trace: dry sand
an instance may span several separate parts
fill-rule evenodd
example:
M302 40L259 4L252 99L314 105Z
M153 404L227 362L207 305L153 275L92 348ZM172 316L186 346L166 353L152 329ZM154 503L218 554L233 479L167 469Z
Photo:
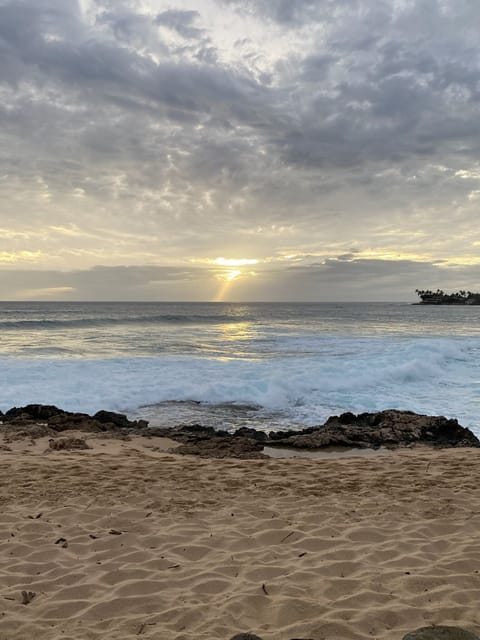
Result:
M205 460L166 453L167 440L138 438L128 442L89 437L91 451L43 453L48 442L21 440L10 445L12 451L0 451L1 482L0 555L0 640L114 639L142 637L170 640L226 640L239 631L253 631L266 640L400 638L407 631L430 623L460 625L474 631L480 626L480 451L471 449L437 451L413 450L339 459ZM22 590L37 594L28 604L22 604Z

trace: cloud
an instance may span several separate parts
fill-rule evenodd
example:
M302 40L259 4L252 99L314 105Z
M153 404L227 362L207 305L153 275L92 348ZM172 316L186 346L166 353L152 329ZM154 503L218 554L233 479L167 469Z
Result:
M99 266L90 269L69 271L42 271L9 269L0 283L0 299L119 300L203 300L207 290L209 299L218 299L227 279L229 286L222 299L234 301L310 301L314 302L350 300L355 301L415 301L415 288L454 290L465 288L477 290L480 277L480 265L449 267L445 264L407 260L357 259L353 254L316 262L297 264L284 268L277 264L255 265L255 273L250 272L251 266L240 266L234 270L223 265L208 267L194 265L187 268L157 267L152 265L103 267Z
M199 281L203 280L203 284L214 287L214 276L210 270L199 267L193 269L166 267L158 267L149 265L137 266L127 266L121 265L113 267L96 266L90 269L67 271L46 270L42 271L9 269L0 283L0 299L39 299L52 296L66 300L143 300L152 297L156 299L177 299L175 292L179 289L184 293L193 292Z
M204 30L193 26L199 15L198 11L188 10L190 11L170 9L158 14L155 19L156 24L167 27L175 31L185 39L197 39L202 37Z
M321 2L269 0L178 2L159 10L159 2L98 1L80 5L76 0L0 0L0 198L0 255L10 256L6 268L16 265L15 256L32 256L43 273L78 269L84 273L98 264L181 268L197 258L274 259L283 254L341 255L356 250L362 255L407 257L428 263L445 260L472 262L476 254L480 157L479 109L480 73L477 51L479 3L463 1L325 0ZM349 265L331 265L339 279L349 277ZM39 288L77 286L69 283L41 282ZM211 283L206 283L203 295L212 295ZM261 287L261 280L241 286ZM390 265L374 262L388 272Z

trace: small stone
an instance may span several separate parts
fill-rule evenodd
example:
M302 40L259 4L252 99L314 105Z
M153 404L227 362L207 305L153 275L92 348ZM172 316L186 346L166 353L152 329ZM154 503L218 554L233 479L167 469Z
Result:
M22 599L22 603L23 605L27 605L35 598L36 594L35 592L31 591L25 591L25 590L21 592Z
M90 449L84 438L79 438L69 437L67 438L61 438L56 440L52 438L49 441L49 448L56 451L78 449Z
M232 637L230 640L261 640L263 639L254 634L248 633L241 633Z
M408 633L404 636L402 640L480 640L478 636L473 633L459 627L447 626L440 626L423 627Z

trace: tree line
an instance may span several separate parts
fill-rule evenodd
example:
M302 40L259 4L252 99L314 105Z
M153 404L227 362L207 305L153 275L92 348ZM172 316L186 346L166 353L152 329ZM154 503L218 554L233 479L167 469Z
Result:
M428 289L424 290L416 289L415 292L421 298L422 303L429 304L480 304L480 293L463 290L451 293L447 293L440 289L433 291Z

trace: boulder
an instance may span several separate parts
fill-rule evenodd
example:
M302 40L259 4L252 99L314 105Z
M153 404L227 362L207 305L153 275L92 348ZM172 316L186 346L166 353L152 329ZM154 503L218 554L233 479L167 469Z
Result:
M381 412L360 414L346 413L339 416L330 417L324 425L295 432L288 432L283 438L281 433L269 434L268 445L304 449L318 449L329 447L371 448L408 446L418 444L424 444L437 447L480 447L480 441L470 430L459 425L457 421L440 416L428 416L406 411L386 410Z
M51 417L65 414L66 412L52 405L29 404L23 407L14 407L8 410L4 416L6 420L11 420L22 417L39 421L48 421Z
M115 429L143 429L149 425L145 420L131 421L125 415L112 412L100 411L93 417L85 413L66 411L51 405L44 405L30 404L23 407L15 407L9 410L3 415L2 420L5 424L15 426L32 427L40 422L57 432L75 429L91 432L100 432Z
M93 415L93 419L103 424L108 423L112 424L118 427L125 428L133 428L131 427L145 428L148 426L148 422L144 420L131 421L123 414L102 410Z

